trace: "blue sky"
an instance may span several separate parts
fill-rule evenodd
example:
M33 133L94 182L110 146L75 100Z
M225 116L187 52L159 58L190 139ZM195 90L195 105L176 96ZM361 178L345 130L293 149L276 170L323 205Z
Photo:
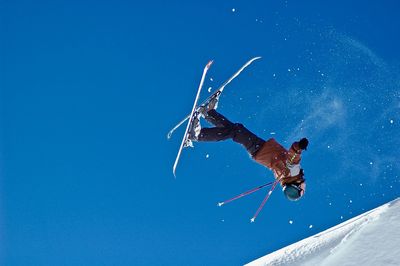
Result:
M4 265L239 265L318 232L399 196L400 166L398 159L400 116L399 72L400 50L398 4L396 0L369 4L364 1L306 1L251 1L155 1L137 4L125 1L17 1L1 2L1 98L0 255ZM215 203L272 180L272 173L251 161L240 146L231 142L197 144L193 150L185 150L177 170L177 179L173 178L172 167L184 127L178 130L171 140L166 140L166 132L190 110L203 67L211 59L215 59L204 88L216 88L246 61L255 56L263 56L229 85L221 98L219 111L235 122L240 122L264 138L274 137L287 147L300 137L307 136L311 142L303 160L308 188L305 198L297 203L287 202L279 191L275 191L255 223L248 223L267 191L260 192L220 208ZM204 89L202 99L209 94Z

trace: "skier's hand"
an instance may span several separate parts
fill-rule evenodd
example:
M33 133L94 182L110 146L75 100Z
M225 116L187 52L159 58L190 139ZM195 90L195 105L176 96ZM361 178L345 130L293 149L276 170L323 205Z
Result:
M308 144L309 142L307 138L302 138L299 142L299 148L302 150L307 150Z

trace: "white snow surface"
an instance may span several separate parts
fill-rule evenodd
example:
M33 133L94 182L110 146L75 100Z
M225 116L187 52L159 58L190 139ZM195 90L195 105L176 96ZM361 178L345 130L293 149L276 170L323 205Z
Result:
M400 265L400 198L351 219L327 230L281 249L267 255L247 264L247 266L268 265L310 265L331 266L342 265L340 266L361 265L365 266L390 265Z

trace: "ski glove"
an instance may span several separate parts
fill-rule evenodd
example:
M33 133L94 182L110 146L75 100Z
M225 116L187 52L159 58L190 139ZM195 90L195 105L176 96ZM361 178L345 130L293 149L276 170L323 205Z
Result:
M302 138L299 142L299 148L302 150L307 150L308 144L309 142L307 138Z

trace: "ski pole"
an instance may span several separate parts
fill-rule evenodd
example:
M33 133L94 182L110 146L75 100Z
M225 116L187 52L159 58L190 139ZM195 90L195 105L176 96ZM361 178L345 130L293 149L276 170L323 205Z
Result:
M243 197L247 195L251 194L265 187L275 183L277 181L273 181L268 183L267 183L252 189L242 193L232 198L225 201L221 202L218 203L218 206L221 206L228 203Z
M260 205L255 214L251 219L251 220L249 221L254 222L260 212L267 201L274 190L279 181L280 180L276 180L273 184L271 188Z

